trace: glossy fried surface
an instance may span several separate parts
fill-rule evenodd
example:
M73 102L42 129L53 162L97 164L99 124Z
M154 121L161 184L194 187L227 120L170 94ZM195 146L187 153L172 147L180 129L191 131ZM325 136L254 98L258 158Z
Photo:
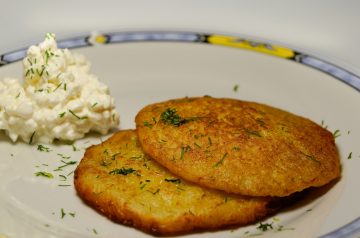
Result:
M231 99L222 99L207 97L198 98L182 98L153 104L145 107L136 115L136 125L140 143L146 153L175 174L195 183L233 193L255 196L286 196L309 187L316 187L321 186L340 176L340 162L332 133L321 127L310 120L276 108L262 104Z
M101 144L89 147L75 172L74 182L78 195L88 204L114 221L133 226L151 234L164 235L185 233L194 230L215 229L229 225L241 225L256 221L276 209L269 207L275 199L267 198L252 198L243 196L227 194L223 192L203 188L185 181L174 175L144 154L139 145L135 131L128 130L118 132Z

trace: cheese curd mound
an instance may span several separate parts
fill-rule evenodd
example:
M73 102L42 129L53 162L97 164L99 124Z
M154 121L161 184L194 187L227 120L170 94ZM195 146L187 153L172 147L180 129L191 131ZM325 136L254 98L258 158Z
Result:
M119 115L116 111L114 100L110 95L108 87L99 81L97 77L89 72L90 64L82 55L71 52L66 49L58 49L54 34L47 34L46 39L37 46L31 46L27 52L27 56L23 59L24 73L24 82L11 78L6 78L0 82L0 130L4 130L14 143L19 138L28 143L36 142L51 143L54 139L67 140L75 140L81 138L90 131L95 131L104 134L119 124Z

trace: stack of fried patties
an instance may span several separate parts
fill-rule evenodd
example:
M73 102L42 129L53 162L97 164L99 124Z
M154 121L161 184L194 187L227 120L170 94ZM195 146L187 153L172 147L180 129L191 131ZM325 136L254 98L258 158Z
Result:
M114 221L135 227L149 233L161 235L182 234L195 230L213 230L231 226L239 226L255 222L275 212L291 195L311 187L321 187L340 176L340 163L334 140L333 134L308 119L262 104L231 99L220 99L207 97L177 99L153 104L145 107L136 115L136 130L119 131L103 143L87 149L84 157L75 172L75 187L80 197L88 204Z

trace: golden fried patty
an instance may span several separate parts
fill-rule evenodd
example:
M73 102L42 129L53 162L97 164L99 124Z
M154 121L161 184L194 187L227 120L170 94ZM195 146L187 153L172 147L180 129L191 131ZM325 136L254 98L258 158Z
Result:
M101 144L88 148L83 159L82 159L75 172L74 182L78 195L91 206L113 220L124 224L131 225L147 232L158 234L171 234L182 233L197 229L213 229L230 225L238 225L252 222L275 210L269 207L274 200L269 198L252 198L236 195L231 195L218 191L206 189L186 182L173 174L145 155L139 146L135 131L119 131L109 139Z
M150 156L175 174L192 182L233 193L255 196L285 196L312 186L321 186L340 176L340 168L339 159L332 133L311 121L307 119L279 109L262 104L231 99L220 99L208 97L177 99L153 104L145 107L137 114L136 119L137 134L144 151Z

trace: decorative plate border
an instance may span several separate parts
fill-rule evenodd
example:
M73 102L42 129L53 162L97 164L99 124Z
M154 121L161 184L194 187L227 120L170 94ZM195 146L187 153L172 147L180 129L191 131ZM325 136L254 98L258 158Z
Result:
M360 77L340 67L326 61L310 55L298 52L289 48L263 42L256 41L240 37L226 35L173 31L132 31L130 32L119 32L104 34L95 34L58 41L58 47L63 48L77 48L99 44L107 44L133 42L143 42L147 41L164 42L184 42L210 44L231 47L253 51L278 57L297 62L304 65L317 69L347 84L360 92ZM360 217L336 230L335 230L318 238L338 238L349 237L360 232ZM23 59L26 54L27 48L23 48L18 50L0 55L0 67Z
M60 48L77 48L87 46L91 46L95 44L106 44L132 42L154 41L158 41L162 42L166 41L189 42L196 43L211 44L231 47L249 50L287 59L306 65L319 70L338 79L347 84L360 91L360 77L340 67L326 61L310 55L298 52L289 48L264 42L260 42L240 37L233 36L212 34L188 32L158 31L136 31L132 32L121 32L105 34L97 34L57 41ZM22 49L0 55L0 67L22 59L26 54L27 48Z

